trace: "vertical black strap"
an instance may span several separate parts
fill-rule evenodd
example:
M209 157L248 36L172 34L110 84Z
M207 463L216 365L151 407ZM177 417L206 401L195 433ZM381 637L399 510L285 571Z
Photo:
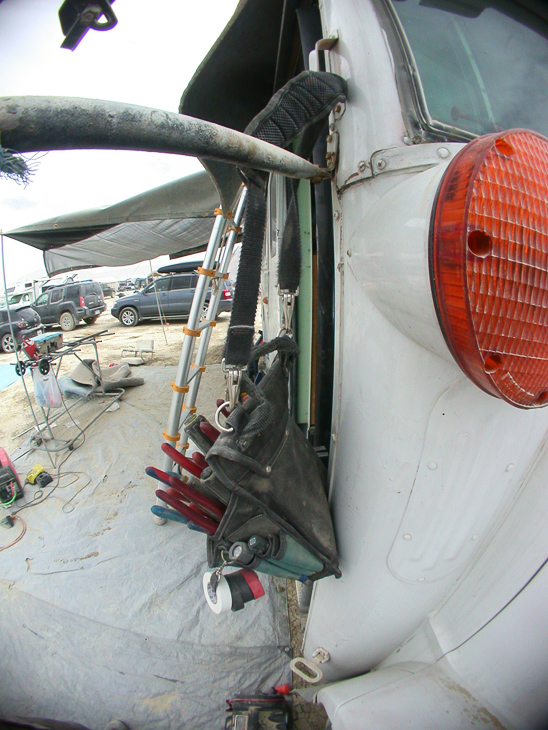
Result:
M266 216L266 200L264 191L254 181L248 181L248 189L244 222L244 230L236 285L226 346L225 357L227 364L238 366L247 365L254 338L254 327L261 273L262 243L264 239Z
M301 248L300 225L297 201L297 195L298 181L290 180L291 195L279 252L278 275L278 283L281 291L295 294L299 287L301 272Z
M345 83L343 79L331 73L305 71L290 81L274 95L264 110L253 119L246 129L246 133L281 147L286 147L302 134L304 142L303 149L308 148L312 138L319 130L319 124L336 105L345 99ZM248 197L244 221L244 233L233 306L225 350L225 358L228 365L242 366L248 363L253 339L255 315L259 289L262 253L266 220L266 188L267 176L263 173L243 170L248 182ZM293 183L288 216L280 250L279 277L280 289L296 292L300 278L300 239L298 213L296 197L296 183ZM311 133L303 134L307 130Z

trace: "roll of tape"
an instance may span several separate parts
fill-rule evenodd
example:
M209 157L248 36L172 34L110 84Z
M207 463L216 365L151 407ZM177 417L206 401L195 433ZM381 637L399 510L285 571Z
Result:
M215 591L211 587L210 581L214 571L207 571L203 577L203 588L206 600L210 608L215 614L219 614L230 611L232 607L232 597L229 585L225 577L221 576Z

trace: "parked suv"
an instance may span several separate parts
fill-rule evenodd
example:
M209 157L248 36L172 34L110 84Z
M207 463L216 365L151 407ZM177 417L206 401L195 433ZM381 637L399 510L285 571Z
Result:
M100 283L104 297L113 297L115 293L115 290L110 284L106 283Z
M41 321L39 315L31 308L27 306L18 307L16 306L10 306L9 313L17 346L21 344L23 337L29 337L41 330ZM0 346L3 352L8 353L14 352L15 348L14 340L11 329L7 309L4 307L0 309Z
M167 319L174 317L188 317L195 291L198 276L193 273L183 273L185 274L163 276L147 286L141 292L123 297L116 302L111 310L111 314L119 319L122 324L128 327L137 325L141 319L150 318L159 318L160 314ZM228 285L224 281L218 312L230 311L232 307L232 292Z
M101 286L96 282L86 282L82 283L74 283L53 287L45 292L37 298L33 305L40 316L42 323L48 325L59 324L62 330L71 332L82 319L87 324L93 324L106 307Z

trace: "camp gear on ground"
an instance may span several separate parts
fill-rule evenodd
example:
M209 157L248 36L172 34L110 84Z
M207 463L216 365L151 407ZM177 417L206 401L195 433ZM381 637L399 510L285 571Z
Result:
M125 363L100 368L96 360L90 359L83 359L72 372L70 376L72 380L81 385L86 385L107 392L111 392L120 388L134 387L144 384L144 378L131 377L131 371L129 365Z
M59 408L62 404L62 396L54 371L50 369L45 373L41 372L39 368L33 368L32 372L35 398L37 404L44 408Z
M235 698L227 700L229 707L229 712L225 722L225 730L239 730L239 728L270 728L280 730L293 728L293 719L291 698L280 693L273 695L241 695Z
M27 475L26 480L29 484L34 484L38 475L45 471L43 465L36 464Z
M18 499L23 496L23 490L14 465L5 450L0 447L0 505L6 507L10 505Z

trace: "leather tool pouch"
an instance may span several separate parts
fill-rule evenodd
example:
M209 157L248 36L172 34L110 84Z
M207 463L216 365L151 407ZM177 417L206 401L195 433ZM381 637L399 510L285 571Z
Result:
M298 352L296 344L290 337L282 336L252 351L252 360L275 350L279 351L276 359L257 387L247 378L242 388L248 394L243 403L237 406L227 419L227 427L234 430L230 433L222 433L213 445L207 443L199 427L200 416L188 427L188 433L197 445L207 450L206 458L210 466L202 474L201 485L203 490L221 500L228 507L215 534L206 538L209 567L218 567L232 548L231 563L281 577L316 580L328 575L340 576L333 526L326 496L326 476L324 467L311 445L290 415L288 405L289 372ZM235 542L240 546L240 560L233 558Z

